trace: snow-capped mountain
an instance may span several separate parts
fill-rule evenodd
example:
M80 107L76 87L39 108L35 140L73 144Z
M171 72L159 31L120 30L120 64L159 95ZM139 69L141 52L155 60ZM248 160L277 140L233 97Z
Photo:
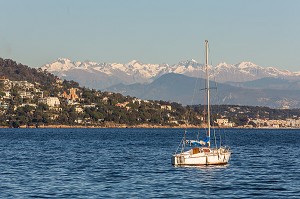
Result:
M192 77L204 77L205 72L203 64L198 63L194 60L183 61L173 65L165 64L147 64L134 60L133 60L126 64L118 63L99 63L87 61L82 62L80 61L74 61L64 58L60 58L53 62L45 65L41 67L42 69L52 73L62 78L79 82L83 86L99 89L102 89L120 83L126 84L141 83L149 83L161 76L168 73L174 73L181 74ZM243 62L236 64L221 63L214 67L210 66L210 68L213 72L212 75L217 82L241 82L259 79L266 77L277 77L287 79L300 79L300 72L292 72L285 70L280 70L274 67L262 67L250 62Z
M299 73L291 72L287 70L280 70L274 67L267 67L265 68L257 65L251 62L243 62L236 64L232 65L232 64L221 63L217 65L214 69L214 76L216 77L216 81L225 82L243 82L248 81L255 80L267 77L281 78L288 79L300 78L300 77Z

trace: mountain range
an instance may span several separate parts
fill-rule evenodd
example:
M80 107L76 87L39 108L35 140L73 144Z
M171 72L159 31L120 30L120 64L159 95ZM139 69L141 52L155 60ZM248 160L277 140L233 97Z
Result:
M272 82L277 79L271 78L267 78L258 80L251 81L254 85L264 81L265 88L234 86L227 84L210 81L211 88L215 88L211 93L211 98L212 104L242 105L259 106L263 106L275 108L280 108L285 107L296 108L300 108L300 85L294 87L288 86L285 88L272 88ZM144 99L158 99L166 101L173 101L187 105L188 104L205 104L205 93L202 88L205 84L205 80L201 78L196 78L174 73L170 73L160 77L149 84L142 84L138 83L130 85L119 84L108 88L109 91L118 92L124 95L129 95L138 97Z
M205 73L204 66L194 60L189 60L172 65L164 64L145 64L138 61L134 60L126 64L114 63L99 63L87 61L83 62L75 62L68 59L59 59L51 63L44 65L41 69L52 73L62 78L79 82L81 86L120 93L124 95L128 95L138 97L142 99L172 101L184 104L204 104L204 91L200 91L205 85L204 79ZM296 108L300 108L300 72L292 72L285 70L280 70L274 67L262 67L250 62L243 62L236 64L231 64L221 63L214 67L210 66L210 71L213 71L211 77L211 85L217 85L218 91L213 93L212 104L229 104L259 106L265 106L275 108L287 107Z
M173 73L182 74L191 77L204 77L205 72L203 64L199 63L194 60L183 61L173 65L165 64L147 64L134 60L133 60L126 64L116 63L99 63L88 61L80 62L82 61L72 61L69 59L61 58L43 66L41 68L61 78L78 82L82 85L87 87L99 89L104 89L114 85L122 83L127 85L137 83L150 83L164 74ZM291 79L300 80L300 72L291 72L287 70L280 70L274 67L265 67L259 66L251 62L243 62L236 64L228 64L223 62L214 67L210 67L213 76L217 82L242 82L260 79L267 77L273 77L291 80Z

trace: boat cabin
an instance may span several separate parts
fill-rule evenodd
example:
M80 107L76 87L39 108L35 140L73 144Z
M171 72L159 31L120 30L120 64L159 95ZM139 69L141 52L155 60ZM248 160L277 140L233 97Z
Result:
M193 154L204 153L202 152L206 153L210 153L211 152L209 148L202 148L196 147L198 148L193 148L191 152L193 153L191 154Z

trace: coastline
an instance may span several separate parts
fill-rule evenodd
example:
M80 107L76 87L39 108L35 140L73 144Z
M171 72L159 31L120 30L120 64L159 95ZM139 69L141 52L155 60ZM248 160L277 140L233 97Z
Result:
M148 129L156 128L167 129L165 128L185 129L183 128L189 129L202 128L206 128L205 126L187 125L175 125L177 126L171 125L155 125L145 124L135 125L117 124L113 124L109 123L111 124L99 125L84 125L86 126L80 125L62 125L64 124L58 125L42 125L37 127L35 126L29 126L23 125L18 128L23 129L29 129L27 128L33 129L37 128L50 129L59 129L57 128L66 129L83 129L92 128L94 129L99 128L97 129L106 128L150 128ZM213 127L211 128L230 129L275 129L273 130L280 129L300 129L300 128L294 127L281 127L277 128L267 127L244 127L241 126L237 127ZM0 129L10 128L12 127L6 126L0 126Z
M28 127L24 126L20 126L20 128L54 128L52 129L59 128L79 128L77 129L84 128L199 128L199 126L191 125L181 125L177 126L165 125L164 126L160 125L150 125L148 124L134 125L118 124L107 124L105 125L85 125L87 126L79 125L45 125L37 127L33 126Z
M164 126L160 125L150 125L148 124L134 125L118 124L114 124L96 125L66 125L60 124L62 125L42 125L37 127L35 126L29 126L23 125L18 128L47 128L51 129L62 128L79 128L77 129L84 128L199 128L199 126L191 125L181 125L177 126L165 125ZM11 128L8 126L0 126L0 128ZM202 128L201 126L200 128Z

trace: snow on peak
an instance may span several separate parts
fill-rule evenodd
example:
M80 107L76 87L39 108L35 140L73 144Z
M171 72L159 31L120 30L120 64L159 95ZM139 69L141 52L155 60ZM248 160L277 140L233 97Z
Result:
M88 61L87 63L90 65L98 65L98 63L96 62Z
M199 65L200 65L196 60L192 59L190 60L182 61L177 64L179 66L185 66L187 69L189 66L196 67Z
M141 81L149 80L167 73L177 73L195 77L200 74L204 73L203 64L198 63L195 59L180 62L177 64L170 65L166 64L148 64L142 63L136 60L133 60L127 63L100 63L89 61L79 62L81 61L72 61L66 58L60 58L53 62L45 65L41 68L56 74L64 74L67 76L69 70L75 69L85 71L92 73L103 73L110 76L114 76L118 78L130 78L134 79L135 83ZM228 64L225 62L220 63L213 69L216 79L221 82L230 81L239 81L244 80L244 81L257 79L265 77L291 77L300 76L300 72L292 72L285 70L280 70L274 67L262 67L250 62L241 62L237 64Z
M131 61L126 65L132 65L132 66L136 64L140 64L137 60L133 60Z
M45 69L50 72L59 71L66 71L73 67L74 65L71 61L70 59L64 58L60 58L55 61L49 64L47 64L42 67L41 67L44 71Z
M241 69L248 68L256 68L259 66L251 62L241 62L238 64L236 64L237 67Z
M222 62L220 63L215 67L218 68L230 68L233 66L229 64L226 63L226 62Z
M60 62L67 62L65 63L71 62L71 60L67 58L58 58L57 61Z

